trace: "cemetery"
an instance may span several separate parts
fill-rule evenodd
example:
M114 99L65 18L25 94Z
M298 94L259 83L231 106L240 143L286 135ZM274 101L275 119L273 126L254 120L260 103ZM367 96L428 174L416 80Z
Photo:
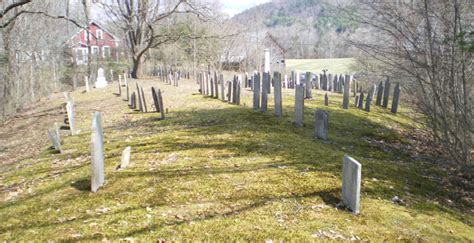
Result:
M468 242L474 241L471 167L467 166L464 173L440 163L434 163L436 152L420 135L428 119L416 106L407 84L396 75L364 75L354 58L287 59L286 66L272 61L276 52L265 49L258 54L262 65L237 70L201 65L196 66L146 62L138 72L134 66L106 65L100 61L89 75L79 77L80 83L38 99L0 124L0 241L159 241L248 241L255 242L306 241L407 241Z

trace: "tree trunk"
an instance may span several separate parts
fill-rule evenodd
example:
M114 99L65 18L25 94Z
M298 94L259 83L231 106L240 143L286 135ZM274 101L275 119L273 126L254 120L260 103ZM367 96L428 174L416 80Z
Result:
M138 79L138 73L140 62L141 57L135 57L131 58L133 59L133 67L131 73L131 77L135 79Z

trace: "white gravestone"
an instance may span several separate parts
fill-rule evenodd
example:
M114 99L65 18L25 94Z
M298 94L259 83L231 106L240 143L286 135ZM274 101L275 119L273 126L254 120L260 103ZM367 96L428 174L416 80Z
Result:
M131 148L130 146L123 150L122 155L120 168L123 169L127 168L128 167L130 163L131 153Z
M270 49L265 49L264 51L265 55L264 72L266 73L270 73L271 69L270 67L271 63L270 58Z
M342 195L342 199L345 206L351 210L354 214L358 214L360 210L360 200L361 178L361 164L349 156L345 155L343 161L343 172Z
M98 88L104 88L108 85L107 81L105 77L104 70L103 68L99 68L98 71L97 82L96 80L95 87Z
M91 191L95 192L103 185L105 181L104 168L104 156L103 137L103 133L101 121L101 112L95 112L93 118L92 124L91 147L91 156L92 160L91 167L92 171L91 184Z
M66 107L68 119L70 129L71 133L71 135L76 135L75 123L74 116L74 104L72 100L71 100L67 102Z

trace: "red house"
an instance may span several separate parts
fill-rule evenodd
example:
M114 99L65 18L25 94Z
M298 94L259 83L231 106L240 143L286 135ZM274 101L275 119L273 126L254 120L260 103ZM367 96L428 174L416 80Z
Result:
M91 21L88 26L90 34L89 36L90 40L91 49L92 57L101 60L114 60L118 61L120 53L119 49L120 45L120 39L115 36L97 23L93 21ZM80 31L70 38L68 42L73 51L75 55L76 63L79 65L87 64L88 60L87 31L82 28Z

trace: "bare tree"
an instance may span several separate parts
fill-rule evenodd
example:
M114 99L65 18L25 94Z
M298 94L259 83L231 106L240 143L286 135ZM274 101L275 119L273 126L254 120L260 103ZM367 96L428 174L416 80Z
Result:
M359 48L365 56L376 60L383 65L386 72L398 78L405 85L405 90L414 102L419 110L427 119L426 123L436 145L454 161L467 165L471 165L473 161L472 156L473 136L474 132L472 117L473 110L471 98L473 94L473 52L466 49L464 43L469 42L467 33L472 32L474 19L472 1L466 0L440 0L434 1L421 0L417 1L370 1L358 2L357 6L346 12L346 17L371 28L371 36L377 36L377 39L372 38L353 40L352 44Z

